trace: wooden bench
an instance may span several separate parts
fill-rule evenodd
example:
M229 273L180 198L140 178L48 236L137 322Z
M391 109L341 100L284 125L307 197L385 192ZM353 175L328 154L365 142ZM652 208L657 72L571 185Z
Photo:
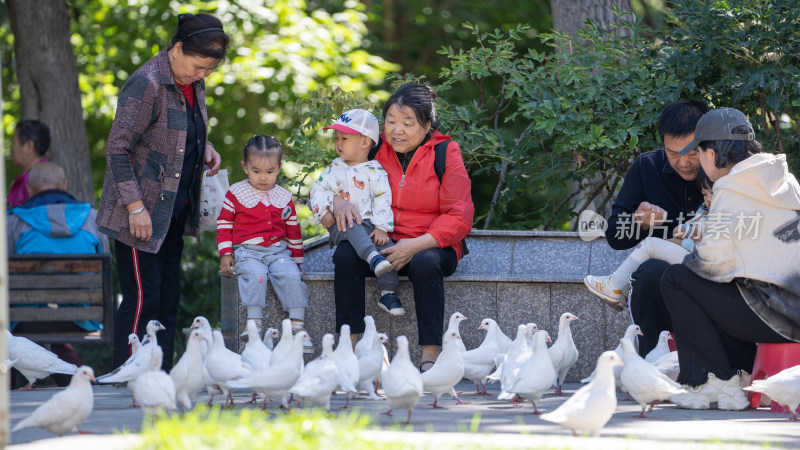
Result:
M10 321L20 323L14 333L40 343L85 343L110 344L112 340L113 321L114 313L111 254L31 254L31 255L9 255L9 303ZM82 330L71 321L92 320L102 323L103 330L91 332ZM25 324L36 324L37 331L24 332ZM46 305L46 307L21 307L30 305Z

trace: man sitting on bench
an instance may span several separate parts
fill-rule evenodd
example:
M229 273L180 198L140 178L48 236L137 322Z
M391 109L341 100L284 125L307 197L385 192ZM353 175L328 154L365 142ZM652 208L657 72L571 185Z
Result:
M109 245L107 237L98 231L95 222L96 212L89 203L81 202L66 192L67 181L61 167L51 162L40 162L32 167L29 174L28 189L31 197L21 205L7 212L7 241L9 254L64 254L109 253ZM97 331L103 327L100 323L93 321L80 321L72 323L23 323L15 330L32 332L43 327L52 332L54 327L63 327L65 331L77 327L87 331ZM81 361L71 344L51 344L51 350L64 360L80 366ZM54 380L58 386L67 386L71 377L66 375L52 375ZM10 328L14 331L16 324L12 323Z

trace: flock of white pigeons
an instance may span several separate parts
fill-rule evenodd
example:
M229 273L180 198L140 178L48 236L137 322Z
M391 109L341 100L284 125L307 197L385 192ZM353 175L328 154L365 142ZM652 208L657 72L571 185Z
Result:
M198 393L206 389L210 405L216 395L225 395L227 406L233 404L233 389L250 389L254 391L251 403L256 403L258 394L264 395L262 409L266 409L270 400L277 400L283 408L289 408L290 397L315 403L330 411L330 397L337 391L347 394L347 408L351 398L365 392L369 400L378 400L379 385L390 404L386 416L396 409L408 410L407 423L424 392L433 393L435 409L442 394L449 394L456 402L464 404L453 387L464 378L474 381L478 395L487 395L486 382L500 382L499 400L510 400L515 407L522 398L531 403L534 414L540 414L537 404L551 388L557 396L570 369L579 358L569 325L579 317L567 312L560 316L557 340L548 348L552 336L532 323L518 326L514 341L507 337L493 319L484 319L478 328L487 332L481 345L468 351L460 339L459 324L467 318L458 311L451 316L439 357L430 369L421 374L410 360L408 338L397 336L397 350L390 364L386 347L388 336L377 331L372 316L365 317L366 331L353 349L348 324L343 326L335 349L332 333L322 337L322 354L304 365L302 342L310 336L303 330L293 336L289 319L282 321L282 333L269 328L262 338L254 321L247 321L247 342L241 355L226 349L221 332L213 329L202 315L193 321L185 352L169 374L161 370L163 353L156 339L156 332L164 327L157 321L148 322L146 337L140 342L135 333L129 336L133 356L113 372L96 378L91 367L71 365L28 339L7 333L10 359L0 365L17 368L29 381L28 390L36 380L53 373L73 374L70 386L54 395L11 430L40 427L59 435L78 431L78 426L91 414L93 407L92 383L125 383L134 400L147 414L191 409ZM645 409L684 391L674 380L678 374L677 353L668 349L669 332L662 332L657 347L642 359L635 350L634 339L641 331L637 325L630 325L616 350L600 354L595 371L581 382L587 383L557 408L539 417L573 431L597 435L617 409L616 386L641 405L643 418ZM754 383L750 388L791 409L793 421L800 401L800 365Z

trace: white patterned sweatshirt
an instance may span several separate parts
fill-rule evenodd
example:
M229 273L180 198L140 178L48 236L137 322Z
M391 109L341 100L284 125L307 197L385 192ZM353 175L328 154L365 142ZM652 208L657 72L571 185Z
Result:
M310 190L310 201L309 206L318 222L327 212L332 210L333 198L336 194L341 196L357 207L362 219L369 219L375 227L387 232L392 232L394 228L394 219L391 207L392 195L388 180L388 175L379 162L374 160L351 166L345 163L341 158L336 158L322 173Z

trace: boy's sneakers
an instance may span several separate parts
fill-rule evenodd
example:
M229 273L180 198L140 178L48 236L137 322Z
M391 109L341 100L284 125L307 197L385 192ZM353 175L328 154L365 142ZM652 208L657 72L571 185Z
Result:
M617 311L622 311L622 307L620 304L620 298L622 295L622 291L613 286L610 281L610 276L599 276L587 275L584 279L584 283L591 292L602 299L606 303Z
M744 410L749 406L749 402L741 386L741 380L739 375L735 375L728 380L721 380L711 373L709 373L707 382L701 386L695 387L683 386L688 392L684 394L673 395L670 400L680 408L689 409L709 409L712 403L717 403L717 408L721 410Z
M378 306L384 310L388 312L393 316L402 316L406 314L406 312L402 305L399 298L397 294L393 292L391 292L383 295L378 302Z
M380 277L392 269L392 265L381 255L375 255L369 263L371 270L375 273L376 277Z

